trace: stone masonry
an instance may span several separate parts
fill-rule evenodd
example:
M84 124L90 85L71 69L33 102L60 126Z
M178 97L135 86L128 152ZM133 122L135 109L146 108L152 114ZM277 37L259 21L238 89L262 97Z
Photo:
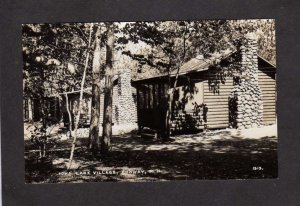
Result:
M250 33L245 36L246 42L241 48L241 60L240 64L241 74L235 84L233 88L229 97L230 111L230 123L232 127L242 129L247 128L258 127L262 125L263 107L262 92L258 84L258 68L257 45L257 38L254 33Z
M137 120L137 110L132 91L131 80L131 72L129 68L128 68L120 70L118 78L118 98L117 103L116 119L118 124L136 124Z

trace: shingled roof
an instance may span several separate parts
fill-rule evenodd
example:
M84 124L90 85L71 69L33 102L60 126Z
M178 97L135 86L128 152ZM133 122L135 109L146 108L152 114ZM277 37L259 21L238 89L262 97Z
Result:
M188 73L195 72L204 71L209 69L209 66L213 65L214 63L222 60L228 57L235 52L236 51L234 51L227 49L228 50L223 50L219 52L214 53L208 58L204 58L203 55L199 55L194 58L193 58L186 62L180 67L179 71L179 75L183 75ZM135 80L134 82L142 81L143 80L161 77L168 75L168 73L166 72L161 74L150 77ZM177 70L175 69L173 70L172 70L170 75L173 76L175 76L177 72Z
M209 67L222 60L225 59L237 51L233 50L226 49L219 52L214 53L208 58L204 58L203 55L199 55L194 58L193 58L186 62L182 65L179 71L179 75L182 75L194 72L199 72L204 71L209 69ZM137 82L149 79L152 79L166 76L169 74L166 72L161 74L150 77L135 80L132 82ZM272 67L276 68L276 65L275 65L268 61L264 58L262 56L258 55L258 59L259 58L271 65ZM175 69L171 71L171 76L175 76L177 72L177 70Z
M221 61L221 60L226 58L232 54L234 52L228 49L227 50L223 50L219 52L215 53L212 54L211 57L207 58L204 58L203 55L199 55L194 58L193 58L182 65L179 71L179 75L182 74L190 73L191 72L202 71L206 70L215 62ZM176 69L171 72L171 75L176 75Z

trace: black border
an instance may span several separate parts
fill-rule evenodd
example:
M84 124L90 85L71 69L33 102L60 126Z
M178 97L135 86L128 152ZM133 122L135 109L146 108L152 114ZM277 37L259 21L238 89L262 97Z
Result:
M1 77L1 122L3 205L95 205L297 205L300 200L300 148L300 136L298 130L300 119L300 89L299 46L300 28L299 1L294 0L286 1L256 0L205 0L200 1L180 0L167 1L159 0L97 0L90 1L68 0L34 0L12 1L1 0L0 5L1 29L0 33L1 41L0 59ZM24 178L23 137L22 96L22 65L21 42L21 23L76 22L121 21L222 19L241 19L243 18L274 18L276 23L277 69L279 141L279 179L267 180L210 180L169 182L157 183L99 183L26 185Z

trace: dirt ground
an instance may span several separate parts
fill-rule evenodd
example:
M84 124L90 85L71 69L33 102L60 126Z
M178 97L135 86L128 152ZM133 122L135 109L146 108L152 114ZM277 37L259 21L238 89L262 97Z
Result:
M112 141L112 147L109 155L101 158L95 158L86 150L87 138L85 137L78 138L78 140L71 171L67 171L66 166L70 153L71 139L65 139L60 141L56 146L51 148L47 153L48 158L41 160L38 159L38 153L35 148L29 140L25 140L25 178L27 183L56 183L79 182L122 181L136 182L149 181L185 180L202 179L232 179L263 178L277 178L277 140L276 133L273 127L267 129L252 131L238 131L228 130L214 131L203 133L187 135L181 135L172 137L172 141L163 143L159 140L150 137L146 138L142 138L138 135L134 133L117 136L113 136Z

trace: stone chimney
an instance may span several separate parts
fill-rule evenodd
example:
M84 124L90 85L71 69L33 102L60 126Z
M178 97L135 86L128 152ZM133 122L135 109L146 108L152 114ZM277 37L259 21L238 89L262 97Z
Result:
M135 104L132 92L131 79L131 70L128 68L127 68L120 70L120 72L118 78L118 95L117 116L117 123L120 124L132 124L136 123L137 119L137 111L136 104Z
M257 38L254 33L250 33L245 36L245 44L240 48L241 56L240 64L241 74L237 79L229 97L230 123L232 127L242 129L247 128L258 127L262 125L263 104L262 97L262 93L260 88L258 84L258 69L257 42Z

